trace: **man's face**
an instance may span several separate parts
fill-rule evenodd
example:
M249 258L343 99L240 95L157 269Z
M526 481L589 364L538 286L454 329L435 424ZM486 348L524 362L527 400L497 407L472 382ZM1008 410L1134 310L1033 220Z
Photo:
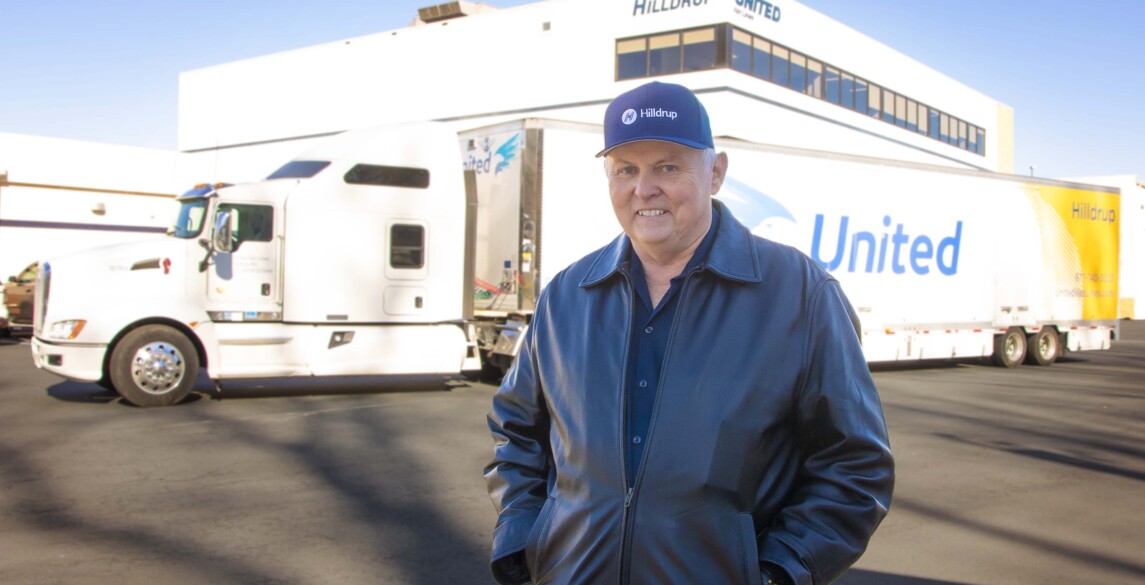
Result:
M725 153L712 156L703 151L665 141L642 140L621 145L610 151L605 162L612 205L619 222L639 252L649 252L665 260L698 244L709 228L711 220L711 196L719 191L728 165Z

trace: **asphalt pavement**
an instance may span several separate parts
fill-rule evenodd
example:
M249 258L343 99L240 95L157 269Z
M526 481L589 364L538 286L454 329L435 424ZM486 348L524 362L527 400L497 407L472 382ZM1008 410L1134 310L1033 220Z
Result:
M483 384L418 378L305 380L228 384L220 401L209 396L211 385L202 379L193 399L173 407L141 410L92 384L67 382L33 368L27 342L0 342L0 584L32 584L488 584L487 555L495 518L480 475L492 447L484 419L494 387ZM875 367L897 461L897 485L891 512L857 565L836 583L843 585L1125 584L1145 582L1145 499L1145 323L1124 322L1122 339L1108 351L1072 354L1051 367L1004 370L979 361Z

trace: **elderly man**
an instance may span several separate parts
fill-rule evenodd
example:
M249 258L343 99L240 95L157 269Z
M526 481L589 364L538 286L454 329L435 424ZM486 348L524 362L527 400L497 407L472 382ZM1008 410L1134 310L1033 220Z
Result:
M542 295L518 359L495 396L488 419L496 449L484 476L498 515L491 566L495 580L504 584L825 584L839 577L861 554L888 509L893 485L893 463L878 395L861 352L854 313L835 279L802 253L752 235L713 196L719 191L729 166L727 154L715 152L707 113L692 91L678 85L653 82L618 96L606 110L604 158L612 205L624 233L606 247L583 258L555 276Z

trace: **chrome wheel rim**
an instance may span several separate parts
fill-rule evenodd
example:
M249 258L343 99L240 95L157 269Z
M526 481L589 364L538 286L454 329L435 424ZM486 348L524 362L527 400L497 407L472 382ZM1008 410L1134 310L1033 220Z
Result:
M1021 345L1020 340L1016 334L1012 334L1007 337L1005 350L1007 358L1011 362L1015 362L1021 358Z
M143 346L136 352L132 360L132 378L136 386L145 392L158 395L167 393L179 384L185 374L185 361L179 350L169 343L161 342L154 342Z

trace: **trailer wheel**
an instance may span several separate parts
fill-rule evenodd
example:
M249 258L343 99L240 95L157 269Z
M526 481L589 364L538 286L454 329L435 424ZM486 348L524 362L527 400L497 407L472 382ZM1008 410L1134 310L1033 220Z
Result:
M1027 337L1028 346L1025 360L1028 365L1048 366L1053 364L1059 356L1061 344L1057 331L1052 327L1044 327L1038 332Z
M199 369L198 355L192 343L182 334L170 327L162 325L148 325L129 332L113 349L110 367L110 379L118 393L132 404L143 407L172 405L178 403L186 397L195 384Z
M993 358L995 364L1002 367L1011 368L1020 366L1026 354L1027 347L1025 334L1021 328L1015 327L1009 329L1006 333L995 336Z

